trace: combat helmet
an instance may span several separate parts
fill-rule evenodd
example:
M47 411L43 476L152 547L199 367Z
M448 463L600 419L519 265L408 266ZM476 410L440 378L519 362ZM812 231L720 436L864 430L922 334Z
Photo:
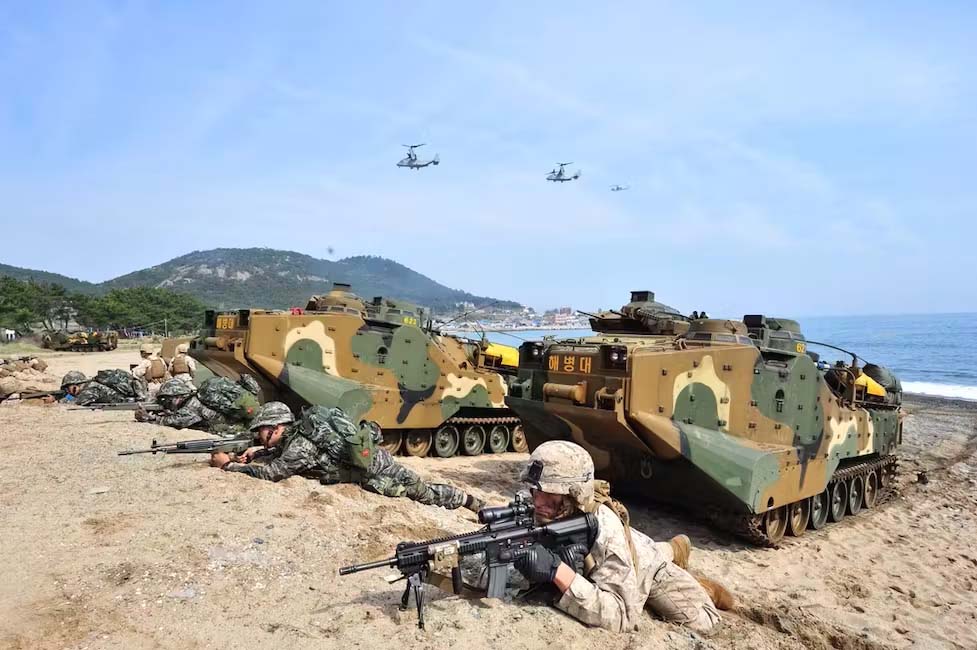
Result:
M594 501L594 466L592 458L583 448L572 442L561 440L553 440L544 443L535 449L530 457L529 463L521 474L520 479L534 488L548 493L567 495L574 500L580 509L587 510Z
M76 370L73 370L66 373L63 377L61 383L61 389L63 390L70 386L84 384L89 381L84 373Z
M181 379L173 378L164 382L157 393L157 398L180 398L192 395L195 391L194 387Z
M280 424L289 424L294 422L294 417L288 406L282 402L272 401L264 404L259 407L250 425L250 431L256 431L263 426L274 426Z
M189 344L185 342L176 346L175 351L176 354L187 354L189 351Z
M140 346L140 355L152 355L154 352L154 347L150 344L144 344Z

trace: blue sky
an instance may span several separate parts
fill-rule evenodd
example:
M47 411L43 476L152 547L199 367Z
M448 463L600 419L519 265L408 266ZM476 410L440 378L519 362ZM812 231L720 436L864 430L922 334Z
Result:
M198 249L260 245L334 257L371 253L391 257L450 286L538 306L617 307L633 288L650 288L671 305L733 316L748 312L811 314L977 311L975 241L977 209L977 9L969 3L695 3L395 3L85 2L0 4L0 261L100 281ZM419 153L441 155L442 166L415 173L394 167L406 142L429 142ZM568 160L584 172L579 182L558 185L543 180L555 162ZM632 186L628 192L607 191L614 182Z

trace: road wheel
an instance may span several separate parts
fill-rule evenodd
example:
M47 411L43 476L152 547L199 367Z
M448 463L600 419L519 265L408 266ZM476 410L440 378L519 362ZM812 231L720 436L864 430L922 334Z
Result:
M522 424L518 424L512 429L511 444L512 450L519 453L524 453L528 452L528 442L526 439L524 430Z
M827 522L829 511L829 495L828 491L824 491L819 494L815 495L810 498L810 509L809 524L810 528L817 530L823 528Z
M765 512L762 524L764 534L771 545L776 546L783 538L786 532L788 523L787 510L787 506L781 506Z
M788 532L791 536L798 537L804 534L807 528L810 516L810 499L804 499L787 506L788 514Z
M847 507L847 486L845 482L840 480L834 482L829 489L829 510L828 514L831 522L839 522L845 515Z
M444 425L435 432L433 445L436 455L443 458L453 457L457 452L460 440L460 436L457 428L452 425Z
M487 444L488 451L495 454L503 453L508 449L509 441L509 429L504 425L494 425L489 433Z
M481 454L484 448L486 438L485 429L480 425L473 424L465 427L462 442L462 450L465 455L472 456L476 456Z
M864 481L862 476L856 476L848 481L848 512L852 515L857 515L862 508L862 504L864 496Z
M869 509L873 508L876 504L878 498L879 480L877 472L873 470L866 475L865 479L863 504L864 508Z
M408 455L418 457L424 457L428 455L432 445L432 433L428 430L414 430L407 433L405 437L405 449Z
M878 485L880 489L884 489L889 486L893 477L892 467L894 467L890 465L881 467L878 471Z
M401 431L393 430L384 430L382 433L382 439L381 446L392 455L396 455L402 446L403 438Z

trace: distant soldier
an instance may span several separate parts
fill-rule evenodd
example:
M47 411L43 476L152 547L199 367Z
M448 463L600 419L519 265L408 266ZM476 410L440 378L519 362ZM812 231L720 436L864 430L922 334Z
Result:
M104 404L147 401L149 397L146 388L141 379L137 378L121 369L100 370L75 396L74 403L83 406L91 404Z
M235 459L224 453L213 454L210 464L226 471L241 472L254 477L277 482L295 475L316 479L325 484L352 482L359 483L364 489L390 497L406 497L427 505L437 505L449 509L463 507L476 512L485 505L481 500L451 485L426 483L414 472L396 462L389 453L377 444L381 437L380 428L375 423L365 422L357 428L341 409L316 406L306 408L298 424L287 405L280 402L268 402L259 409L250 427L264 447L252 447ZM251 462L258 459L265 462Z
M145 382L150 398L154 397L156 393L168 377L167 367L163 359L159 357L152 345L145 344L140 347L141 362L132 369L132 374Z
M215 377L204 381L199 392L194 386L178 378L172 378L163 383L154 400L164 409L158 412L148 412L144 409L137 409L134 414L136 421L153 423L179 429L190 428L223 435L248 431L248 423L258 407L257 400L251 392L223 377ZM210 401L213 406L203 403L202 398Z
M189 347L189 343L180 343L176 348L175 355L171 361L169 370L172 378L181 380L188 384L192 385L194 376L196 372L196 363L194 359L188 355Z

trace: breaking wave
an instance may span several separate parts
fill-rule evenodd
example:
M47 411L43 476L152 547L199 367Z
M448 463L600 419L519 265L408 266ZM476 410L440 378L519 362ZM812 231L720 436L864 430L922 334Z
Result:
M903 381L902 384L904 392L933 396L977 401L977 386L973 386L925 382Z

